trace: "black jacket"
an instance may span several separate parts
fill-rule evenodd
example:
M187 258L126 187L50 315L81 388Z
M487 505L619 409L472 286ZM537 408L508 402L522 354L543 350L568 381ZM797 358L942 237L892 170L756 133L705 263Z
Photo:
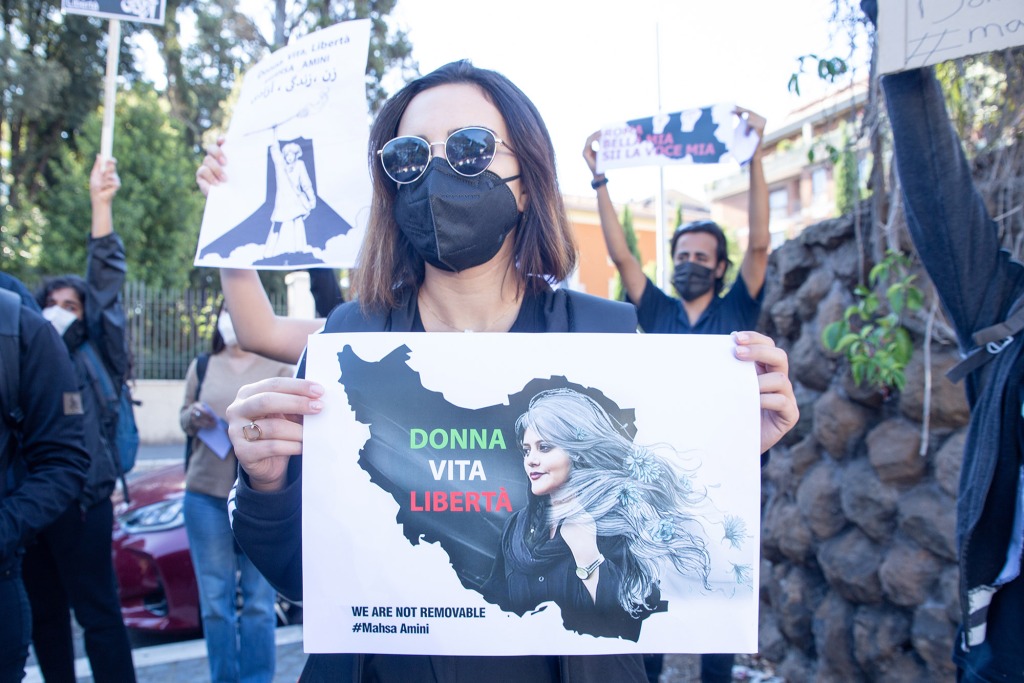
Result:
M1024 267L999 246L998 226L990 217L974 184L960 141L950 123L940 87L930 68L909 70L883 79L909 228L917 251L935 286L964 353L974 350L973 333L1006 320L1011 309L1024 297ZM1008 558L1015 509L1024 493L1018 490L1024 450L1024 423L1021 416L1024 393L1024 334L1018 333L990 362L968 375L966 385L972 416L965 445L957 506L957 536L960 558L960 597L963 627L956 658L963 665L962 655L986 640L986 619L991 616L990 603L999 599L995 583ZM993 670L1012 668L1004 659L1020 662L1019 647L1011 646L991 651ZM1016 633L997 635L1019 644L1021 619L1018 613Z
M559 532L535 545L520 541L526 537L530 514L529 508L523 508L510 515L502 534L501 551L497 554L492 574L482 589L484 598L499 605L502 609L521 615L548 601L559 605L565 627L579 633L603 637L623 638L635 642L639 639L643 619L656 611L664 611L664 606L657 591L649 597L650 608L633 617L620 605L618 592L633 558L623 536L601 536L597 537L598 549L605 559L601 565L595 601L576 575L576 563L571 551Z
M18 551L32 536L59 516L80 493L89 463L89 457L83 446L84 422L77 379L64 345L51 324L27 306L22 306L20 313L20 406L25 417L21 427L21 444L14 450L9 472L0 473L0 492L0 568L21 560ZM9 430L6 421L0 421L0 429Z
M126 275L126 261L123 243L116 232L103 237L89 240L86 280L85 320L87 333L86 343L91 344L108 375L115 390L119 390L127 374L128 358L126 336L127 323L121 295ZM92 461L79 502L84 510L109 497L114 489L119 472L118 455L115 450L116 412L111 412L102 393L98 391L87 368L83 350L80 346L71 353L82 390L84 410L86 417L85 442Z

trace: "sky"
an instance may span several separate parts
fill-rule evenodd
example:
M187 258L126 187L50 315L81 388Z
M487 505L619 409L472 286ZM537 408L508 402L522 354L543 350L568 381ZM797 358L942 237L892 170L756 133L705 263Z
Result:
M585 139L604 124L720 103L734 103L765 115L769 132L792 110L822 94L825 87L812 72L801 79L802 97L788 93L787 84L800 56L810 54L845 56L847 51L841 40L832 41L828 17L831 0L507 0L400 0L389 18L393 26L407 31L422 74L462 57L506 75L530 97L544 118L554 142L561 188L564 194L589 196L591 175L581 155ZM703 200L705 183L734 172L737 166L731 162L722 165L676 166L664 169L664 186ZM615 202L655 197L659 180L657 167L610 170L609 190ZM266 0L240 0L243 11L270 21L271 3ZM402 83L386 83L392 92Z
M655 114L659 109L659 63L661 111L669 112L727 102L747 107L767 117L769 131L790 111L821 93L815 73L801 78L803 97L788 94L787 83L798 65L796 58L804 54L845 55L844 45L830 46L829 0L629 0L520 0L516 2L488 2L481 0L400 0L392 16L395 26L407 30L422 74L455 59L470 58L477 66L497 70L509 78L531 98L545 120L555 144L558 170L563 194L589 196L591 175L581 155L586 136L608 123ZM656 167L609 171L609 189L615 202L655 196L659 175ZM732 164L665 168L665 186L702 198L704 183L737 169Z

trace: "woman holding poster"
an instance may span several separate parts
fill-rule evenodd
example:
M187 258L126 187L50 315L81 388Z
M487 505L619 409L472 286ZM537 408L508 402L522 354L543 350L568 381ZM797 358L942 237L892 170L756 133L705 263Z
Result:
M630 306L553 288L548 283L565 279L575 266L576 250L555 175L554 151L545 124L530 100L504 76L461 60L409 83L383 106L370 133L374 193L369 225L354 283L360 300L337 307L327 320L325 331L532 332L635 332L636 315ZM233 515L235 537L267 578L285 594L296 597L302 594L302 459L303 417L323 410L323 386L304 379L275 378L244 387L228 411L229 430L241 467ZM486 679L518 681L646 681L641 655L504 657L311 654L301 680L445 681ZM757 363L762 407L761 448L767 449L793 427L799 415L788 375L788 357L766 337L753 333L738 333L736 356ZM265 338L272 354L286 354L302 344L297 335L309 327L273 315L255 273L236 274L224 288L241 340ZM196 175L202 189L225 180L223 152L213 147Z
M551 600L560 606L566 628L592 635L638 639L643 618L667 608L660 599L659 578L667 565L682 574L695 575L706 585L710 565L702 528L693 508L705 497L678 484L688 479L671 461L627 438L622 429L594 399L571 389L554 389L538 393L515 425L523 450L523 464L530 482L529 506L514 513L506 524L492 577L484 587L484 596L507 610L521 614Z

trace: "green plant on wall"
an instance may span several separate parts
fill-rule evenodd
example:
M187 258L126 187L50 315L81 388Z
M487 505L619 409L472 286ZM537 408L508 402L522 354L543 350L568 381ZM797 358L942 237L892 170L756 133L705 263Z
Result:
M860 300L847 308L842 319L827 325L822 332L821 339L825 348L835 353L843 353L849 362L852 377L858 385L867 384L879 389L887 395L891 389L901 390L905 382L904 370L912 355L913 347L908 330L900 323L903 312L921 309L923 301L922 291L912 284L916 276L907 272L911 261L901 252L889 251L884 260L873 267L869 275L869 287L860 284L853 292ZM884 309L878 292L883 286L888 309Z

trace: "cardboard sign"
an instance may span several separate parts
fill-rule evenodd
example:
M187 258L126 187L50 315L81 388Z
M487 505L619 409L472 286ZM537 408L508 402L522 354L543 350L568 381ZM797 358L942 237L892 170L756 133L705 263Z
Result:
M61 7L62 11L69 14L76 14L128 21L163 25L164 21L166 0L61 0Z
M1003 49L1024 44L1024 14L1020 0L893 0L879 1L878 32L878 64L880 73L889 73L936 64L946 60Z
M734 112L735 106L731 104L720 104L712 106L614 123L602 127L597 163L598 174L610 169L643 166L682 164L713 164L734 161L745 163L751 158L760 139Z
M696 335L355 333L312 336L307 350L307 376L326 387L323 413L305 420L303 466L304 637L306 652L490 655L756 651L760 517L759 396L754 366L735 360L730 337Z
M371 192L366 157L369 123L364 77L371 24L369 19L341 23L308 35L262 59L247 71L223 148L228 160L228 181L210 189L194 262L198 266L262 269L296 269L314 267L352 267L365 230Z

